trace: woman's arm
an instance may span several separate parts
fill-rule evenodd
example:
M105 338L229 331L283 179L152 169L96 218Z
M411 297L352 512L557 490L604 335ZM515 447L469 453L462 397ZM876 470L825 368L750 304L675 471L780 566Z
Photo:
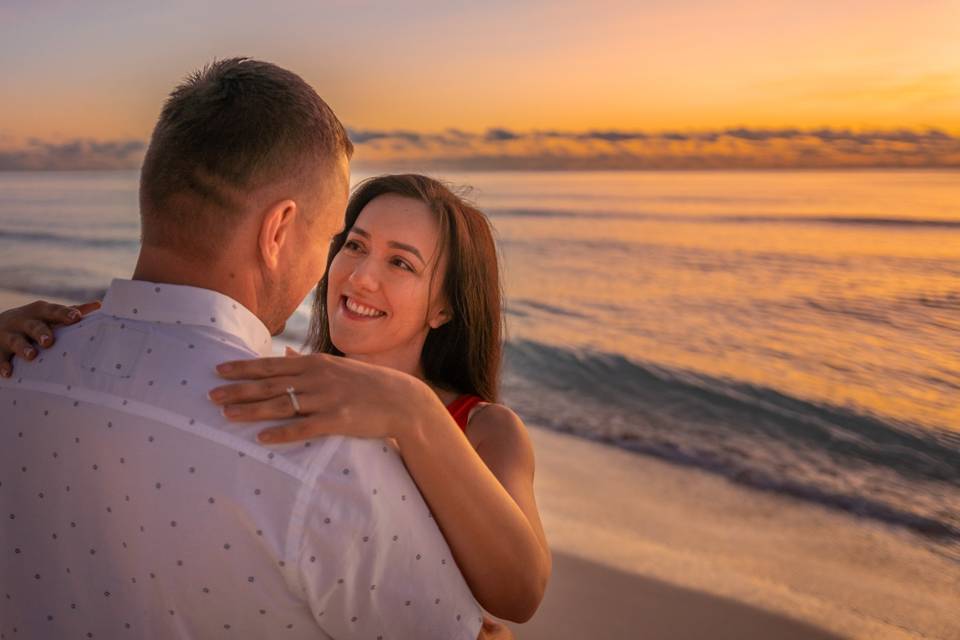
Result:
M395 439L408 470L421 491L449 545L459 567L479 603L494 616L518 622L528 621L540 604L551 569L551 559L533 497L533 452L524 426L508 408L494 405L478 410L470 427L481 433L476 452L431 388L409 375L345 359L317 354L309 356L263 359L230 363L228 371L218 369L225 378L257 380L213 389L210 398L223 406L226 417L241 421L291 418L294 410L284 389L294 386L304 417L294 423L261 431L261 441L271 443L291 442L331 434Z
M96 301L73 307L41 301L37 301L27 305L0 312L0 376L11 377L13 369L11 361L14 355L29 360L35 359L39 348L47 348L53 345L55 341L53 328L59 325L67 325L75 323L88 313L100 308L100 303Z
M533 448L525 427L517 415L507 407L493 404L476 411L468 428L479 436L475 452L452 419L427 421L399 435L398 441L404 461L428 503L473 593L483 607L498 617L523 623L532 617L542 600L551 571L551 557L533 493L534 465Z

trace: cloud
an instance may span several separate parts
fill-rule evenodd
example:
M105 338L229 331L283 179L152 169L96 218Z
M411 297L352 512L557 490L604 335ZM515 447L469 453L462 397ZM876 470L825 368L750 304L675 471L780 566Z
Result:
M578 134L581 139L596 139L605 140L611 142L619 142L629 140L645 139L649 136L642 132L632 132L614 131L592 131L582 134ZM562 137L565 135L560 132L550 132L553 137Z
M511 131L503 128L492 128L487 131L485 138L488 140L499 141L514 140L521 137Z
M567 132L553 130L522 132L493 128L483 133L445 132L420 135L416 147L403 143L403 137L387 131L377 131L377 146L359 143L355 158L357 166L379 170L404 169L514 170L667 169L930 167L960 167L960 138L936 129L924 130L899 129L871 131L825 128L806 130L792 128L772 129L738 127L720 130L680 132L654 132L611 130Z
M76 139L64 141L46 141L36 138L31 138L21 145L11 138L0 138L0 170L89 170L134 169L140 166L146 147L146 142L137 139L102 141L87 139Z
M452 129L432 133L403 130L348 130L356 146L355 167L371 170L604 170L777 168L960 167L960 137L935 129L922 130L904 129L861 131L840 128L798 129L790 128L772 129L738 127L718 130L653 132L618 130L561 131L553 130L518 131L494 127L481 133ZM18 144L9 136L0 135L0 170L137 169L146 147L144 141L83 139L51 141L33 138Z

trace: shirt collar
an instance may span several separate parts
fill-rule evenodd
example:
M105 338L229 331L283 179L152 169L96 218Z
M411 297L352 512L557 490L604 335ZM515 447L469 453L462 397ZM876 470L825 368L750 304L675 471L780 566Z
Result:
M209 289L136 280L114 279L103 300L102 312L113 316L151 322L199 326L223 332L238 337L248 348L262 356L272 356L272 340L270 332L260 319L239 302L225 295Z

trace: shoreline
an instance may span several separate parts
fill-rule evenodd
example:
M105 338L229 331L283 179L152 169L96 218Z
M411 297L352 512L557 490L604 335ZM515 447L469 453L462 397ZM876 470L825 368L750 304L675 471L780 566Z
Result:
M870 640L960 637L960 620L954 616L960 564L931 551L918 534L789 497L743 487L699 469L679 466L566 434L529 425L537 462L535 492L548 539L555 556L555 570L539 612L528 624L509 624L519 639L594 637L654 639L836 637Z

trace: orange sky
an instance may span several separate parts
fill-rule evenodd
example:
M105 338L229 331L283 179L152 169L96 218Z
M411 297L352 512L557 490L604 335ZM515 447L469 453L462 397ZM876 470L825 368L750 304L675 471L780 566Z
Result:
M936 128L960 133L960 0L899 2L839 0L828 2L731 1L615 2L489 2L473 7L446 2L275 2L265 11L251 2L173 3L131 3L114 0L82 3L12 1L0 6L0 145L32 136L52 140L86 137L99 139L146 138L165 95L184 74L215 56L250 55L280 63L308 78L351 128L438 131L451 127L478 132L495 125L520 130L701 130L733 126L764 127Z

